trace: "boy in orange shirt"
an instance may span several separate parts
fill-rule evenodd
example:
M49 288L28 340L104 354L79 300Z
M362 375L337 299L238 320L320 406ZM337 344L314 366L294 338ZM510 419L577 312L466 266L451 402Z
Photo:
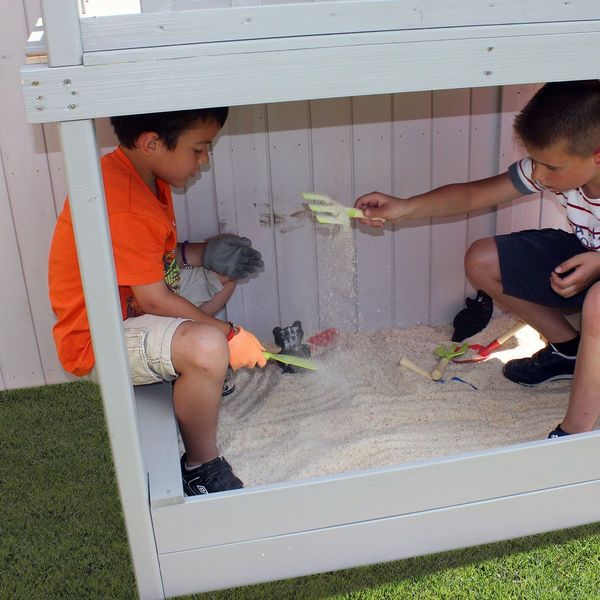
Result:
M180 460L185 494L196 495L241 488L243 484L233 473L230 465L219 453L216 440L219 405L228 364L234 369L266 365L264 349L256 337L242 328L215 318L215 314L224 307L234 290L236 282L263 266L260 253L254 249L248 239L228 234L200 243L178 243L170 186L184 187L209 160L209 146L227 119L228 108L217 108L117 117L110 119L121 145L101 160L109 222L130 367L134 386L173 380L173 402L186 452ZM77 257L68 199L56 223L49 259L49 288L51 304L58 319L53 331L60 361L66 370L78 376L94 375L94 358Z

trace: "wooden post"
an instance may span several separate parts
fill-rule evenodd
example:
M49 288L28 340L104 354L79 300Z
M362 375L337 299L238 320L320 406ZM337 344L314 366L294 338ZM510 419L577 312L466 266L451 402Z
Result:
M80 267L104 407L126 527L139 594L142 599L164 598L157 553L150 516L146 484L135 411L133 392L123 334L121 313L117 290L112 249L110 240L104 193L93 122L85 120L60 123L59 129L74 230Z
M48 56L48 63L50 67L59 66L77 65L82 64L82 45L78 6L77 0L41 0L44 27Z
M93 120L59 122L59 129L75 237L88 315L114 463L139 595L143 599L165 598L151 520L134 404L134 400L123 334L121 313L117 290L113 255L111 246L103 185ZM77 0L42 0L49 63L50 67L82 64L83 60Z

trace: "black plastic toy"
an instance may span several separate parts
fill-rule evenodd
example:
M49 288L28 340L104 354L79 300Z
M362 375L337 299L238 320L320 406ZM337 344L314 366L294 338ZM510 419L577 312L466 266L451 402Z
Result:
M493 311L493 302L490 296L478 289L475 299L467 297L465 303L467 306L457 313L453 321L454 331L451 342L460 342L484 329L490 321Z
M274 341L281 349L281 353L284 354L306 358L309 358L311 353L309 344L302 344L303 334L302 325L300 321L294 321L291 326L281 327L276 327L273 329ZM278 363L284 373L293 373L297 372L295 366Z

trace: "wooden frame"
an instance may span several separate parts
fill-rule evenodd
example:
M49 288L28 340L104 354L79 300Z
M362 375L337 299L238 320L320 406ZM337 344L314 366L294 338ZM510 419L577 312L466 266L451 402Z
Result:
M411 30L288 38L208 44L191 44L134 50L122 49L84 56L85 65L50 68L45 65L27 65L22 72L25 100L30 122L65 121L156 110L158 97L162 110L176 110L200 106L235 105L421 90L487 86L550 80L586 78L598 70L592 49L600 45L600 26L598 21L524 25L484 26L451 29L442 35L438 30Z
M107 421L139 593L142 598L157 598L388 560L513 537L600 520L600 434L593 433L381 469L225 493L215 497L184 499L173 472L177 456L169 394L161 387L138 390L137 410L127 366L92 118L101 116L224 104L234 105L286 100L597 77L600 42L600 11L595 0L566 3L546 0L499 0L484 7L474 0L405 3L401 0L318 2L311 4L199 10L106 18L79 23L76 0L43 0L48 42L49 65L25 65L22 75L27 116L30 123L59 121L79 257ZM164 451L147 431L157 424L170 430ZM535 23L518 23L523 13L535 16ZM156 47L156 34L162 32L165 46ZM209 26L194 28L203 16Z

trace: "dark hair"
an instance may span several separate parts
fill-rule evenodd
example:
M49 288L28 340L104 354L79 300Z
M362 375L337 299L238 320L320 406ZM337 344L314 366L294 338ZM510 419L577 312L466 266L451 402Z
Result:
M600 148L600 79L581 81L547 83L535 94L515 120L514 126L517 134L524 143L540 149L546 148L562 140L567 141L569 153L580 156L590 156Z
M205 123L216 121L222 128L228 116L228 106L215 108L197 109L146 114L140 114L111 117L110 121L121 145L127 148L133 148L140 135L146 132L155 132L168 150L174 150L182 133L191 128L200 121Z

